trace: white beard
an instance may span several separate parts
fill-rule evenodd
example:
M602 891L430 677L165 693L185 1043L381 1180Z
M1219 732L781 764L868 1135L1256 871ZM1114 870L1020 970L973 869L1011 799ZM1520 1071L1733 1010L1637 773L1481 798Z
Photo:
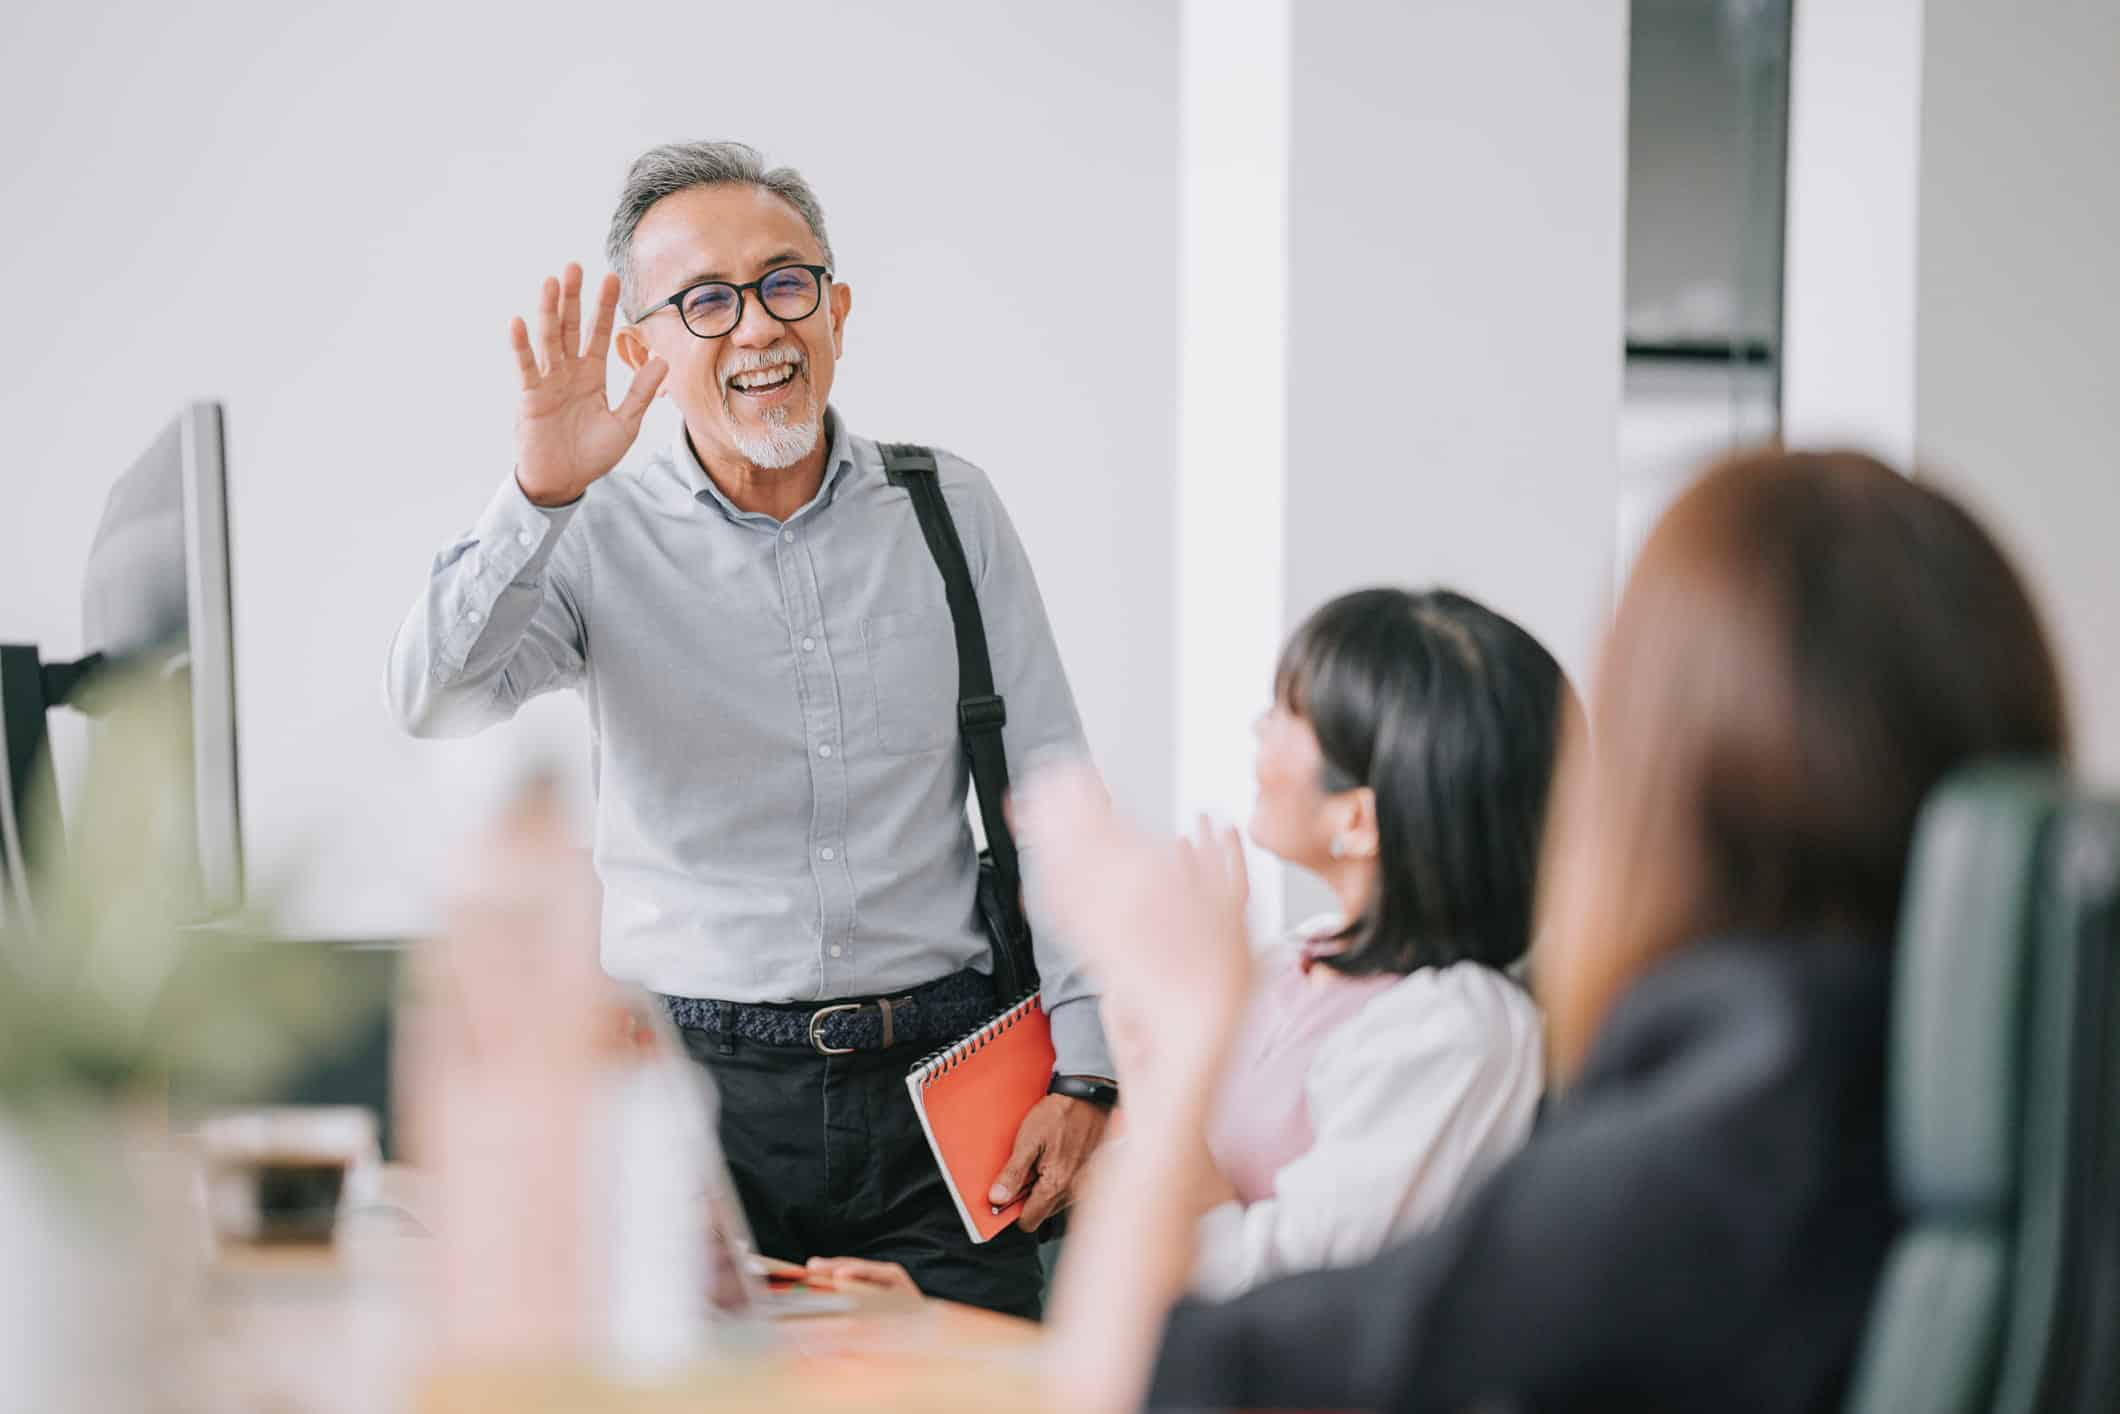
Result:
M785 409L776 409L766 415L766 425L761 434L735 430L732 440L738 451L755 466L762 469L784 469L800 461L814 450L821 434L821 420L806 410L802 420L790 425Z

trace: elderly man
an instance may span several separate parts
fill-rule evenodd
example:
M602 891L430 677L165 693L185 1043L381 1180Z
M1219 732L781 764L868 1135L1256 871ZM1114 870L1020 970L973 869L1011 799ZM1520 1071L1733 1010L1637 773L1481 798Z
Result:
M1062 1088L1029 1112L992 1200L1029 1190L1020 1224L982 1247L968 1239L903 1088L907 1068L995 1012L975 898L977 860L966 814L968 763L958 741L956 648L945 591L906 490L887 479L878 445L847 430L829 401L852 294L837 278L820 205L801 176L734 142L659 146L633 163L609 231L606 275L584 340L579 266L543 283L535 344L520 318L510 328L522 385L514 467L469 533L445 546L392 648L388 695L399 721L415 735L460 735L506 719L534 695L571 686L589 705L598 792L595 856L604 887L602 951L606 971L664 994L692 1052L719 1084L724 1146L762 1250L792 1260L843 1253L901 1262L929 1293L1014 1313L1037 1314L1042 1284L1032 1231L1060 1207L1104 1128L1112 1070L1093 999L1072 962L1035 933ZM974 465L940 454L940 483L976 583L1012 760L1049 748L1081 749L1080 724L1028 560L990 482ZM673 400L683 419L668 447L614 475L653 398ZM605 398L616 303L627 313L614 344L635 377L616 409Z

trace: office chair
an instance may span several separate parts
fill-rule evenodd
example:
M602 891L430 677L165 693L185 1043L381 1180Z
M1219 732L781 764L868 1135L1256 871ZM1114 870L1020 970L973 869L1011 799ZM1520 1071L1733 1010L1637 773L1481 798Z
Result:
M1888 1124L1893 1186L1907 1222L1886 1261L1850 1388L1848 1408L1858 1414L1972 1414L1976 1411L2120 1411L2120 802L2082 797L2056 770L2023 763L1980 766L1945 783L1926 805L1916 830L1898 942L1888 1084Z

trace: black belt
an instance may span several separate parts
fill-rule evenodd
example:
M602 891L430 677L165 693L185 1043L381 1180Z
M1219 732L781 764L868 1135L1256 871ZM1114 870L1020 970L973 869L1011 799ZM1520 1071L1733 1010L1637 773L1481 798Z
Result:
M673 1022L681 1028L719 1034L725 1043L733 1036L773 1046L807 1046L825 1055L881 1050L903 1043L936 1048L959 1039L997 1013L991 978L969 969L898 995L816 1003L750 1004L665 995L661 998Z

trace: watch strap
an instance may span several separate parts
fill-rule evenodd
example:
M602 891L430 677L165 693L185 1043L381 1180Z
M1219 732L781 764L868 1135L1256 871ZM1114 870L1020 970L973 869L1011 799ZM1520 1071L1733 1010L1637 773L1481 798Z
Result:
M1082 1100L1108 1109L1117 1105L1120 1095L1119 1088L1115 1083L1101 1078L1077 1075L1055 1074L1049 1084L1049 1093Z

